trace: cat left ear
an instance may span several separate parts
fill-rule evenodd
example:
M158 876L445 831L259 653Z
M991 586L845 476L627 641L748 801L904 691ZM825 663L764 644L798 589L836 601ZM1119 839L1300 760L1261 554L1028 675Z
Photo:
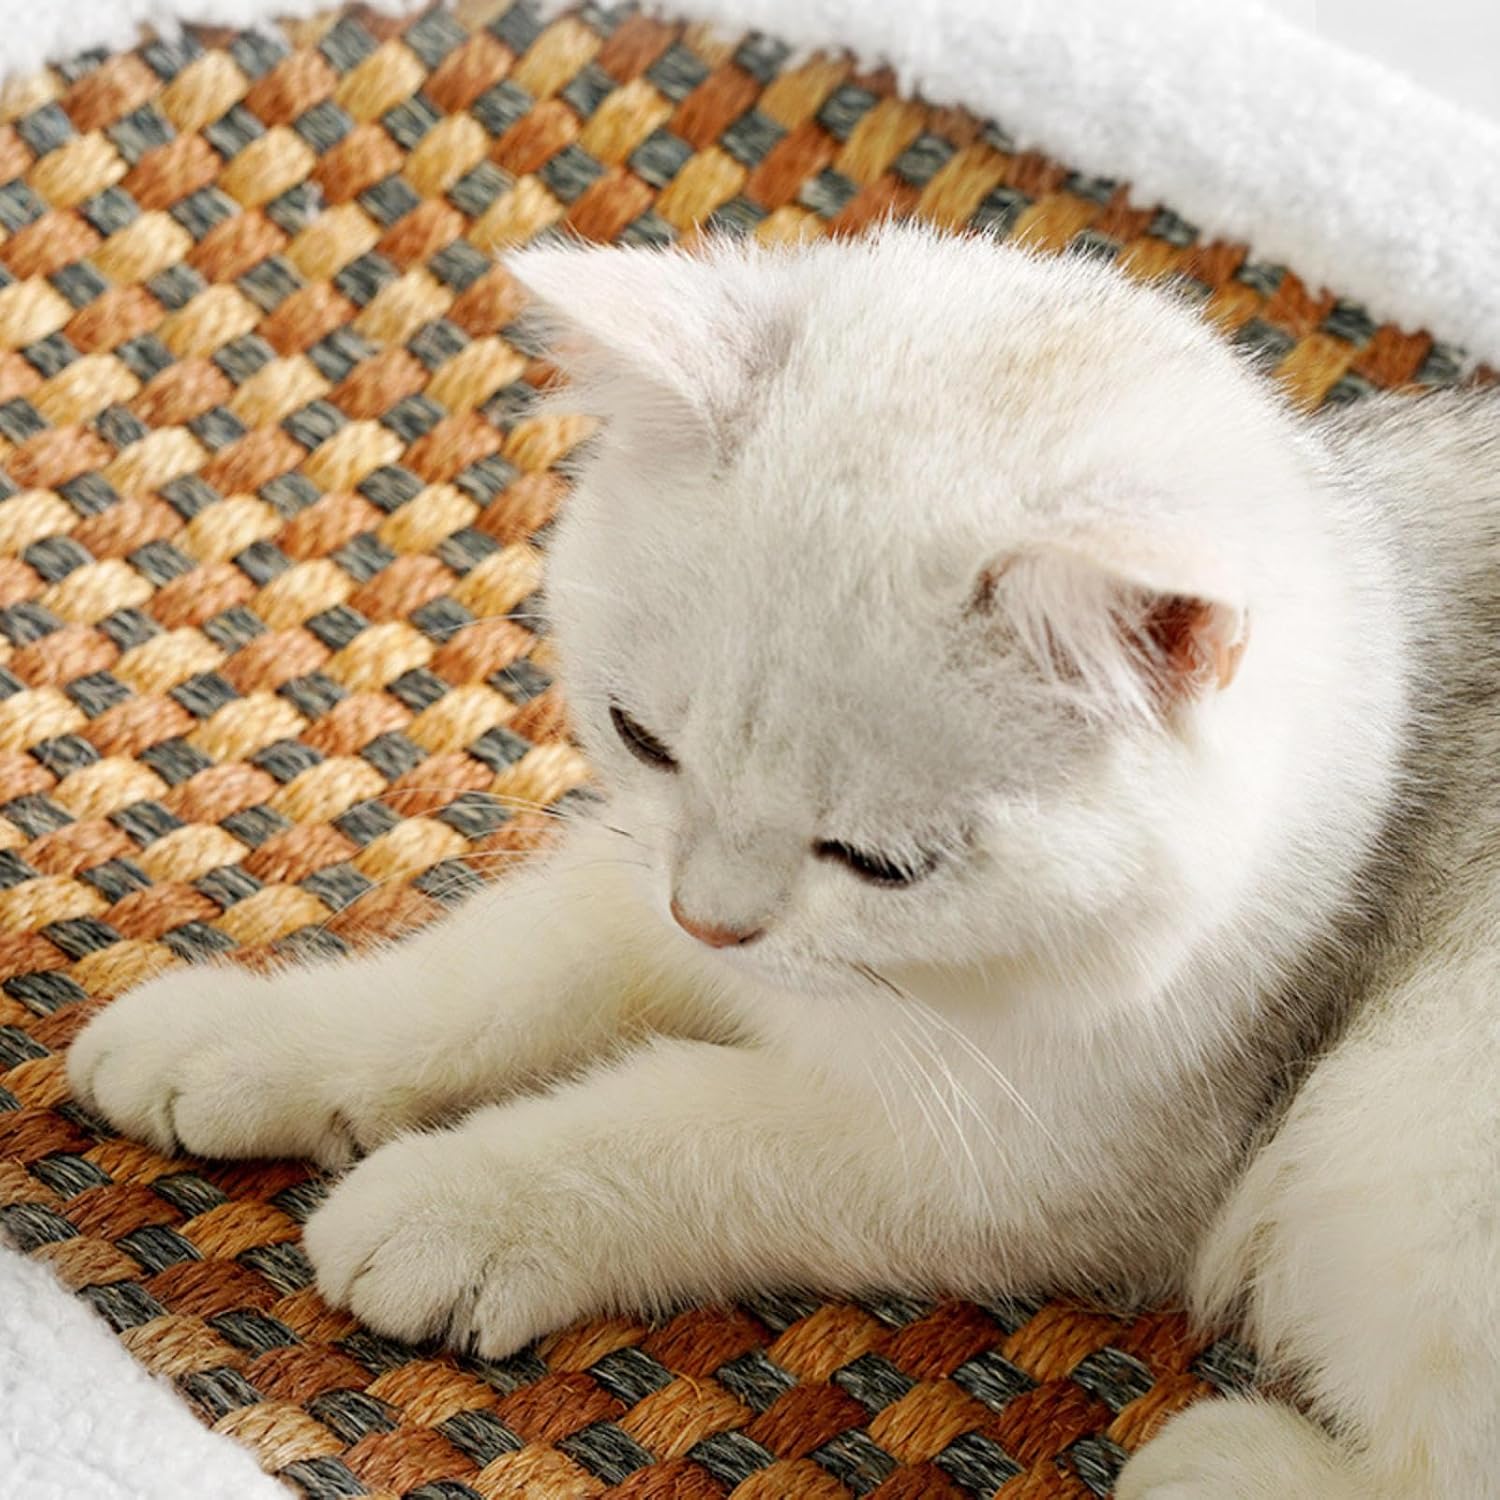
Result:
M1043 674L1094 708L1136 711L1157 717L1231 687L1248 643L1248 612L1225 573L1201 559L1184 559L1158 549L1121 547L1118 538L1103 546L1094 538L1079 537L1063 543L1019 551L981 569L967 605L972 616L1004 615Z
M575 382L587 387L600 415L650 427L653 439L697 432L723 454L733 448L756 379L778 366L785 353L785 324L768 305L766 272L754 270L746 250L695 255L672 249L546 245L507 256L505 266L531 296L530 317L539 323L549 353Z
M680 252L639 247L597 247L552 243L506 256L505 267L531 296L532 313L548 325L552 344L565 362L575 359L616 361L640 374L675 384L683 383L683 367L693 361L698 344L710 338L716 299L711 275L703 264Z

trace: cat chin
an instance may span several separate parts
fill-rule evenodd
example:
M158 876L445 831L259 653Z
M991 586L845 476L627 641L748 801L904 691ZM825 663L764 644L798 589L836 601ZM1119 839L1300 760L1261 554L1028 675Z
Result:
M853 961L778 953L765 949L755 952L732 949L711 951L694 946L697 964L704 978L742 999L752 1009L759 999L774 1003L790 1001L804 1007L822 1002L832 1010L852 1002L863 1006L899 1003L902 988L867 965L863 974Z
M852 976L848 966L831 961L825 962L764 953L758 955L740 951L730 950L705 956L705 961L721 967L721 972L752 987L769 989L781 994L804 1000L854 997L869 994L868 987Z

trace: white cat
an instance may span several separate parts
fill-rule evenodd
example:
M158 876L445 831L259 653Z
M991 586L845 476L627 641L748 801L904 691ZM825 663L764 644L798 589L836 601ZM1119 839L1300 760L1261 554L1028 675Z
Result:
M1107 269L893 226L866 240L771 254L722 243L703 256L545 247L510 263L550 312L576 401L608 421L553 546L549 592L571 705L608 795L603 812L568 824L555 851L407 943L358 961L279 974L177 971L110 1005L71 1049L72 1086L117 1126L159 1145L214 1155L304 1154L337 1166L369 1151L306 1226L323 1293L391 1336L444 1335L495 1356L580 1316L789 1284L832 1292L1054 1290L1188 1297L1205 1319L1234 1314L1339 1436L1269 1403L1200 1403L1131 1461L1118 1489L1129 1500L1500 1496L1500 401L1487 397L1374 400L1312 421L1298 416L1189 311Z

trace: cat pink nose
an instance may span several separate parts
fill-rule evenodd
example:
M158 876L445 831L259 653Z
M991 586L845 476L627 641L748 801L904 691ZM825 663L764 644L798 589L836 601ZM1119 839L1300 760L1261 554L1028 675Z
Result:
M763 935L763 928L745 930L708 924L697 921L686 914L674 898L670 905L671 914L682 929L708 946L715 948L727 948L749 944Z

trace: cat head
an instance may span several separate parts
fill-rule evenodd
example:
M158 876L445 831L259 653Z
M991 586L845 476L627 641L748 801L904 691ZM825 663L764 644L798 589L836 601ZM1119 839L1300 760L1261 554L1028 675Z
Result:
M605 420L552 547L548 593L570 704L648 894L677 940L717 963L802 994L879 982L916 985L935 966L985 971L1021 991L1051 976L1109 989L1122 962L1154 980L1230 901L1255 857L1289 739L1267 686L1295 653L1284 603L1297 599L1308 475L1289 419L1190 311L1093 265L895 225L867 239L772 252L721 241L697 253L546 247L511 258L572 381L563 401Z

